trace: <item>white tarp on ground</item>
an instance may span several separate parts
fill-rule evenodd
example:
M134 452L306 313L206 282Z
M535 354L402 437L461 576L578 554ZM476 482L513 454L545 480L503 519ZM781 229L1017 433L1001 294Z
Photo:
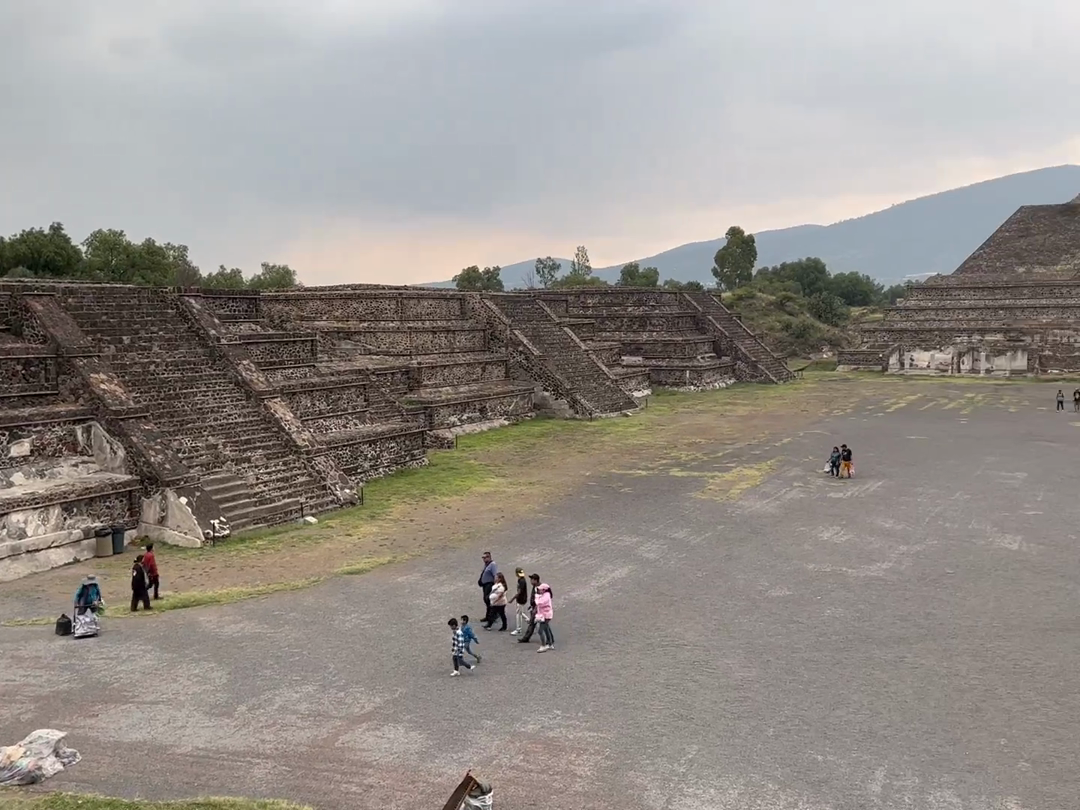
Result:
M39 729L14 745L0 748L0 786L26 785L39 783L66 768L79 762L81 758L78 752L63 745L62 741L66 733L51 729Z

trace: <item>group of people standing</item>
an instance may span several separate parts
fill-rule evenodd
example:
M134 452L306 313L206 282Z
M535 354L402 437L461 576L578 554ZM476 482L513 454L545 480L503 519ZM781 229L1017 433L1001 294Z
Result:
M844 477L851 478L853 474L853 454L851 449L846 444L842 444L839 448L834 446L830 455L827 470L831 476L839 478Z
M1065 396L1062 389L1059 389L1056 395L1056 411L1064 411ZM1072 393L1074 412L1080 412L1080 387Z
M146 611L151 609L150 594L152 588L155 601L160 598L160 582L156 560L153 550L154 546L152 542L146 544L144 553L136 556L131 569L131 595L130 612L137 612L141 603Z
M483 568L477 583L482 590L485 612L482 628L492 630L497 620L500 624L499 633L508 629L507 606L515 606L515 628L509 635L517 636L518 643L528 643L536 631L542 644L536 652L546 652L555 648L555 641L551 626L553 618L553 598L550 586L541 582L540 575L533 573L527 577L523 568L517 568L515 589L512 593L505 577L498 569L489 551L482 555ZM453 676L459 675L462 665L471 670L483 657L472 650L472 645L480 643L466 614L459 618L451 618L448 622L452 635ZM472 664L465 660L466 654L475 660Z

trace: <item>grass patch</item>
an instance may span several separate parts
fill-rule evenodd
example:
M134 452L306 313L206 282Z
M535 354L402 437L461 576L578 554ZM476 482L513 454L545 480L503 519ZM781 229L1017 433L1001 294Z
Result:
M274 800L252 800L233 798L206 798L161 802L153 802L142 800L124 800L85 794L57 793L18 793L12 788L0 788L0 805L7 810L312 810L308 806Z
M335 571L336 574L353 576L367 573L376 568L395 562L403 561L407 555L398 555L396 556L389 556L371 557L342 566Z
M163 595L161 599L152 601L153 610L132 612L116 605L106 606L103 618L114 619L151 617L168 611L215 605L223 605L276 593L303 589L320 583L324 578L318 577L299 580L281 582L264 585L229 588L203 591L190 591ZM56 617L35 617L31 618L16 619L0 622L1 626L37 626L54 624ZM372 564L365 570L370 570L378 565Z
M303 589L319 583L323 578L310 578L301 580L288 581L264 585L240 587L203 591L192 591L165 595L159 600L153 602L155 613L188 608L215 605L224 605L244 600L276 593ZM111 618L125 616L150 615L146 613L134 614L119 611L112 615L107 608L106 615Z

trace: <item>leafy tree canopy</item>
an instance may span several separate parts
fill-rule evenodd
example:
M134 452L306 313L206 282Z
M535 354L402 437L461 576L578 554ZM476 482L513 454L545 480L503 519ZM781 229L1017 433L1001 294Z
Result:
M831 326L840 326L847 322L849 315L848 308L840 298L832 293L823 291L815 293L808 300L808 310L811 315L821 322Z
M655 267L649 267L641 268L638 262L630 262L621 268L618 286L645 287L656 287L659 283L659 270Z
M675 279L669 278L663 282L662 287L667 290L684 291L695 291L700 292L705 290L705 286L700 282L693 280L685 282L681 282Z
M537 258L534 267L534 271L535 277L542 287L549 288L558 278L562 267L561 263L549 256L544 258Z
M559 289L583 287L603 287L610 286L608 282L601 278L590 275L575 275L570 273L556 280L551 287L553 289Z
M726 242L714 255L714 265L711 271L719 286L726 290L733 290L753 280L753 270L757 260L757 249L753 234L747 234L740 226L731 226L726 233Z
M500 292L505 289L501 278L501 270L500 266L486 267L481 270L476 264L464 269L453 277L456 289L466 291L477 291Z
M223 266L204 277L191 259L188 246L146 238L138 243L132 241L122 229L96 229L79 245L73 242L61 223L53 223L48 229L32 228L0 240L0 277L13 278L71 279L156 286L206 287L224 289L278 289L300 286L295 271L283 264L263 263L260 271L247 281L238 267L226 270Z
M854 272L834 274L830 280L828 286L829 291L849 306L870 306L882 300L883 292L883 286L867 275Z
M572 261L568 275L580 279L591 277L593 272L587 249L584 245L576 247L575 255ZM573 286L582 286L578 283Z

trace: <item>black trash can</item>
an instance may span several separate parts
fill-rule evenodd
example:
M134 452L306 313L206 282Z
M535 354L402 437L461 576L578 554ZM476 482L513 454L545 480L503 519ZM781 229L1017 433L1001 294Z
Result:
M112 546L113 554L121 554L124 552L125 544L125 527L121 526L114 526L112 529Z

